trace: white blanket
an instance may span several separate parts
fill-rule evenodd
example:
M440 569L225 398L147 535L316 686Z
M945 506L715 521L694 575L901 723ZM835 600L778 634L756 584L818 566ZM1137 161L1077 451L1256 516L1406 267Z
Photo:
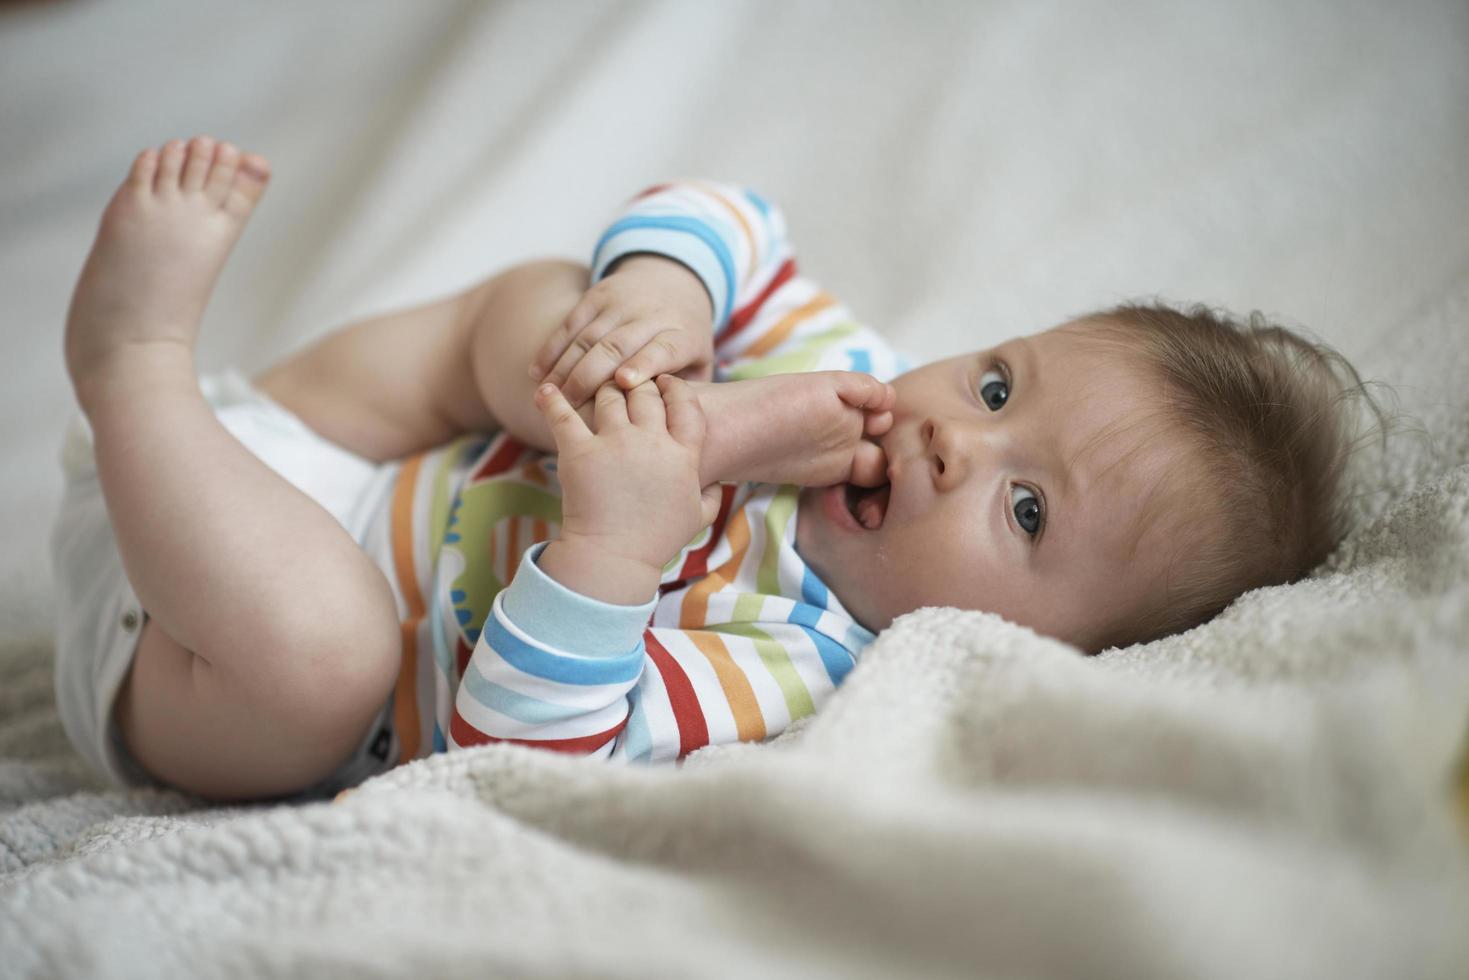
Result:
M1301 4L314 4L266 15L253 5L25 4L0 10L0 293L4 298L0 585L0 976L346 975L693 976L1463 977L1469 960L1469 384L1469 9L1460 2L1379 5ZM435 757L376 778L335 806L202 808L176 793L108 792L66 743L52 701L45 537L60 484L54 456L71 399L59 358L65 303L103 202L139 146L207 130L268 154L278 175L217 292L200 346L200 368L256 367L358 314L443 294L514 260L551 253L582 257L619 200L666 175L746 181L785 207L802 267L920 359L977 347L1133 296L1259 307L1332 341L1367 375L1394 384L1411 423L1355 467L1356 524L1345 546L1307 582L1250 593L1202 629L1091 659L986 614L921 609L886 630L826 709L770 744L705 748L679 769L627 770L506 745Z

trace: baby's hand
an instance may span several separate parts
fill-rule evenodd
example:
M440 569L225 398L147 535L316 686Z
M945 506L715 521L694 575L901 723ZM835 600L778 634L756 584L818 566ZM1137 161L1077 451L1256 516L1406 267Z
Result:
M711 378L713 358L712 303L700 279L679 262L649 254L634 254L617 263L616 271L591 287L540 349L529 369L531 378L556 385L573 408L579 407L609 379L628 390L664 372L699 381Z
M538 563L545 573L576 592L610 603L632 605L644 603L656 592L663 566L717 516L721 495L717 483L704 490L699 477L699 461L705 433L704 415L690 385L668 374L625 393L610 383L596 390L592 431L555 386L545 384L537 390L535 401L555 438L562 495L561 535L544 550Z
M818 487L849 481L862 486L879 486L886 482L887 461L880 444L868 440L887 433L892 427L896 390L865 373L828 371L767 376L750 380L695 386L708 426L701 478L707 482L750 480Z

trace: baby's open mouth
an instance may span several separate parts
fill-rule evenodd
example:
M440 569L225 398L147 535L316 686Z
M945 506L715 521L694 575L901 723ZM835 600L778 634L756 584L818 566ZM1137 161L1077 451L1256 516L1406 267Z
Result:
M884 520L889 501L891 484L885 484L876 488L866 488L848 483L845 489L846 506L858 523L868 530L876 530L881 526Z

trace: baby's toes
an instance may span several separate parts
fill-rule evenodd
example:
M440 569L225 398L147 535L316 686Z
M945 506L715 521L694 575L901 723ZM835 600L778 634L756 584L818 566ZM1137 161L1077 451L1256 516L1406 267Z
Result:
M216 143L212 138L205 136L197 136L188 142L186 156L182 171L181 186L184 191L197 191L203 188L216 152Z
M177 189L185 156L185 145L182 140L174 139L165 143L160 151L159 162L154 180L154 192L164 192Z
M205 196L213 203L220 206L224 204L234 182L239 166L241 154L238 148L229 142L221 142L218 147L204 187Z
M873 442L863 441L858 443L853 453L850 478L850 482L862 487L876 487L887 483L887 459L882 447Z
M240 158L239 166L224 204L225 211L242 217L250 213L263 194L271 173L268 161L258 154L248 153Z
M150 147L142 152L136 157L129 174L128 182L133 189L151 192L153 188L154 180L159 160L158 149Z
M867 412L864 419L864 435L873 437L883 435L891 429L894 423L894 417L891 411L884 411L880 412Z

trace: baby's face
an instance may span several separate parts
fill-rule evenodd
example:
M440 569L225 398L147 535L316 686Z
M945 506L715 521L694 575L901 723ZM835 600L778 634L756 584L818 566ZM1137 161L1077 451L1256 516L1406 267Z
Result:
M950 606L991 612L1093 652L1122 635L1157 600L1186 524L1206 516L1187 514L1177 478L1192 459L1182 431L1160 422L1160 386L1123 354L1104 352L1089 341L1087 325L1077 323L1007 342L994 349L933 363L898 377L894 427L881 440L889 465L890 486L849 508L853 496L845 486L803 490L797 532L797 549L861 624L874 631L887 627L895 617L923 606Z

